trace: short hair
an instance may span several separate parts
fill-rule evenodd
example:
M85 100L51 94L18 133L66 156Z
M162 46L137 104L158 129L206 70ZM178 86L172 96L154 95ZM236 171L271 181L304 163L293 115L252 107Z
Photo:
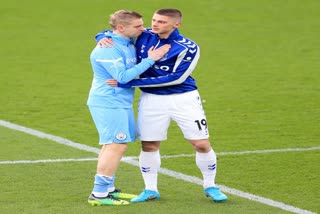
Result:
M120 10L110 15L109 23L113 30L114 28L115 30L116 26L120 24L125 26L130 25L132 20L137 19L141 19L143 16L140 14L136 12L127 10Z
M181 22L182 18L182 14L180 10L172 8L163 8L158 10L154 13L156 14L170 17L179 19Z

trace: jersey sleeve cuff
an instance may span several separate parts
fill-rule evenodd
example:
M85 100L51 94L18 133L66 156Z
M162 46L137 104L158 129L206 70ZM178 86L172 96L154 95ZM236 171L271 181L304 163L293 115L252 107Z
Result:
M148 57L148 58L143 59L151 65L149 66L151 66L156 63L155 62L153 59L152 59Z

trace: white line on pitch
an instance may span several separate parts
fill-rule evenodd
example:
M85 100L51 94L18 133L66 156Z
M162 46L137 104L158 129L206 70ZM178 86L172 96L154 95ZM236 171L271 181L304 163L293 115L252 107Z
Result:
M315 146L317 147L301 148L292 148L276 149L258 150L247 151L231 152L219 152L215 153L219 156L234 155L255 154L266 153L270 153L289 152L299 152L308 151L319 150L320 148L320 146ZM163 155L162 158L168 158L185 157L189 157L196 156L193 154L180 154L176 155Z
M99 154L99 149L73 142L64 138L59 137L41 132L36 130L25 127L11 123L6 121L0 120L0 125L11 129L19 131L42 138L51 140L60 144L66 145L80 150L96 153ZM316 214L316 213L306 210L301 209L297 207L292 206L279 202L266 198L258 196L248 193L235 189L230 188L222 185L218 185L221 189L223 191L227 193L254 201L264 204L282 209L288 211L299 214ZM161 168L159 172L163 174L195 184L202 185L202 180L196 177L183 174L178 172L163 168ZM123 157L122 161L135 166L139 166L138 161L129 157Z
M296 207L287 204L263 197L252 194L239 190L235 189L222 185L217 185L223 192L227 193L243 198L245 198L249 200L254 201L274 207L294 213L301 214L316 214L316 213ZM192 183L197 184L202 186L202 180L197 177L188 175L178 172L163 168L160 168L159 172L165 175L172 177ZM127 163L132 165L139 166L139 162L137 160L131 159L123 159L123 161Z
M0 164L26 164L41 163L45 163L62 162L75 162L92 161L96 161L99 159L95 158L77 158L79 159L73 158L69 158L71 159L55 159L37 160L26 160L8 161L0 161Z

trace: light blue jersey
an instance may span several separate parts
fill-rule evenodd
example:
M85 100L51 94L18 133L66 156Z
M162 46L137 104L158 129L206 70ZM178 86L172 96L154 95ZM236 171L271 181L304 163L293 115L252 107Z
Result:
M87 102L91 114L99 134L99 144L122 143L135 142L135 125L133 109L134 88L128 88L112 87L107 84L105 80L114 79L121 83L126 83L138 76L154 64L154 60L150 58L144 59L137 65L136 50L131 40L112 33L110 35L113 39L114 46L106 48L98 47L100 46L95 47L90 56L93 72L93 79Z
M112 47L104 48L96 46L92 52L90 58L94 75L87 103L89 106L113 108L131 108L132 106L134 95L134 88L126 88L112 87L106 84L106 79L115 79L120 83L124 84L137 77L156 62L150 58L147 58L141 61L138 65L136 64L137 60L135 47L131 40L109 32L109 36L111 36L115 45Z

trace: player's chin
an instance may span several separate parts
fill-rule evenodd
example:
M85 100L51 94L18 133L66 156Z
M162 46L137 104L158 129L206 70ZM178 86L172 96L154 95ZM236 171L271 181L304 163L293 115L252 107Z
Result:
M142 30L141 32L139 32L133 37L137 37L141 35L142 34Z
M156 28L152 28L152 32L154 33L158 33L159 31L160 30Z

